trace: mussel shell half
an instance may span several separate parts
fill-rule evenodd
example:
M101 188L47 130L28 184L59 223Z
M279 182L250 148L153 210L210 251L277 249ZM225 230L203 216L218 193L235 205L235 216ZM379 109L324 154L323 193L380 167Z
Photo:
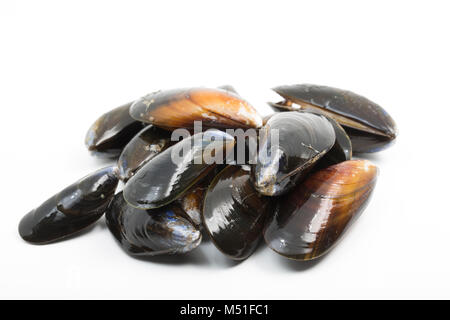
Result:
M379 135L375 135L371 133L348 127L343 126L351 141L353 149L355 153L372 153L376 152L381 151L393 145L397 141L389 137Z
M207 192L204 201L203 215L204 225L215 245L219 250L229 257L235 260L242 260L248 258L255 250L261 238L266 218L270 212L272 199L261 195L254 189L250 180L250 172L238 166L228 166L214 179Z
M215 128L219 129L232 128L257 128L262 125L262 121L261 117L253 107L237 95L229 91L219 89L199 88L191 88L189 89L178 89L154 92L138 100L131 106L130 113L133 118L137 120L153 124L157 126L170 129L179 128L185 128L190 129L194 128L194 121L202 121L202 126L206 128Z
M176 201L179 205L186 213L190 218L197 228L203 229L202 214L204 197L209 186L213 180L226 166L225 164L223 165L216 165L207 175L207 176L200 181L191 188L180 198Z
M326 153L324 157L322 157L316 167L324 168L347 160L351 160L352 156L352 143L347 133L339 123L332 118L327 116L320 111L312 110L303 110L300 112L309 112L323 115L327 117L327 118L333 126L335 132L336 138L335 143L330 151ZM268 103L276 112L283 112L290 111L289 107L285 107L284 105L276 103ZM262 119L265 125L272 115L271 115Z
M171 205L152 210L142 210L134 208L128 205L124 199L122 193L118 193L114 198L106 214L106 220L108 228L126 252L131 255L138 256L151 256L167 254L177 254L189 252L197 247L201 242L202 236L182 210L178 206Z
M114 109L104 114L91 126L86 135L85 143L89 151L90 151L95 155L108 158L115 158L119 156L123 149L136 134L144 127L143 123L132 118L129 114L129 110L132 103L129 103Z
M79 231L87 227L96 221L102 216L114 195L118 182L116 175L116 168L112 167L108 167L97 171L66 188L23 217L19 225L19 234L25 240L32 243L46 243L62 239Z
M156 156L140 169L128 182L125 187L123 192L125 200L131 205L137 208L146 209L152 209L166 205L179 198L195 184L203 178L213 169L216 164L208 161L202 161L207 153L211 156L211 150L218 150L222 152L221 158L223 162L227 153L232 151L235 142L232 136L221 131L212 129L202 133L196 134L179 142ZM181 157L177 161L173 161L174 154ZM188 150L181 155L180 150Z
M118 162L119 176L121 180L126 181L132 177L136 171L140 169L144 165L158 154L174 144L171 140L171 132L158 128L152 125L149 125L143 129L127 144L120 156Z
M378 137L372 138L378 142L374 146L367 139L364 145L354 143L353 147L353 151L357 153L378 151L388 146L390 142L396 138L397 134L397 128L393 119L382 107L366 98L352 92L332 87L307 84L296 85L280 86L273 89L288 101L284 105L284 109L293 109L292 102L299 105L303 109L318 109L334 119L342 125L344 129L353 128L352 132L347 132L352 140L357 139L360 134L365 135L371 134ZM275 107L281 109L282 105Z
M264 238L269 247L278 253L289 258L297 260L309 260L317 258L328 252L337 242L348 228L364 210L368 203L376 182L378 169L367 160L350 160L329 167L316 172L310 176L288 194L278 199L274 215L269 221L264 232Z
M336 138L334 130L332 125L325 116L307 112L296 112L283 112L274 114L260 131L259 138L259 147L258 160L256 165L252 166L252 176L254 183L255 189L263 195L273 196L280 195L287 192L311 170L318 160L326 154L335 143ZM278 133L278 145L272 139L273 133Z
M315 170L322 169L332 165L352 159L352 143L347 133L338 122L331 118L327 117L327 118L333 126L334 131L336 136L335 142L333 146L319 161L315 167Z
M201 229L203 228L202 217L201 218L202 212L202 208L204 196L206 192L206 188L202 186L195 186L188 191L183 197L177 200L177 201L180 206L186 213L190 218L194 224L197 228Z

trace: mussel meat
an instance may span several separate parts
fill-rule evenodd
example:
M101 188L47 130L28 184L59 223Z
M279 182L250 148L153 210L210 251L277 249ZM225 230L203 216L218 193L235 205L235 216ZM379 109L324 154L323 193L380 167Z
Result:
M196 248L201 242L202 236L200 231L196 229L185 213L177 205L170 205L156 209L150 210L141 210L130 206L124 199L122 193L118 193L114 198L106 214L106 220L108 228L120 244L124 251L131 255L138 256L153 256L157 255L186 253Z
M104 114L91 126L86 135L85 143L89 151L95 155L108 158L115 158L119 156L122 150L137 133L144 127L143 123L132 118L129 114L130 107L132 102L114 109Z
M195 184L205 177L214 167L217 163L216 158L222 164L228 153L232 151L235 142L233 137L225 132L211 129L205 132L196 134L183 140L159 154L142 167L128 182L125 187L123 192L125 200L132 206L143 209L152 209L166 205L179 198ZM210 157L210 159L205 159L205 157Z
M179 89L153 92L134 102L130 109L130 113L133 118L140 121L153 124L160 127L170 129L181 128L194 129L194 121L202 121L202 126L206 128L215 128L219 129L234 128L257 128L262 125L262 121L261 117L253 107L233 92L219 89L199 88L192 88L188 89Z
M286 110L290 111L299 109L306 110L317 110L324 113L335 120L342 125L347 132L352 142L354 153L361 153L374 152L387 148L397 135L397 128L395 122L391 117L382 107L366 98L353 92L326 86L322 86L308 84L294 85L280 86L272 89L284 98L284 102L270 105L279 111Z
M87 227L95 222L102 216L113 197L118 183L115 167L108 167L97 171L66 188L23 217L19 225L19 234L25 240L32 243L46 243L62 239L79 231Z
M255 189L263 195L274 196L285 193L293 187L311 170L318 160L326 154L335 144L336 136L332 125L325 116L307 112L282 112L274 115L269 119L264 127L260 130L259 139L259 147L257 164L252 167L252 176L254 183Z
M138 170L158 154L174 144L171 140L171 132L156 127L152 125L149 125L143 129L127 144L120 156L118 162L119 177L122 181L126 181L132 177L137 170Z
M291 259L300 260L312 260L325 254L334 246L348 228L364 210L368 203L376 183L378 168L366 160L349 160L318 171L312 174L288 194L278 199L274 214L269 220L264 232L264 238L269 247L278 253Z
M203 211L203 219L205 228L217 248L226 255L232 259L237 260L242 260L248 258L255 250L262 236L265 221L270 212L272 198L261 196L253 187L250 178L250 170L236 166L228 166L213 180L205 196Z

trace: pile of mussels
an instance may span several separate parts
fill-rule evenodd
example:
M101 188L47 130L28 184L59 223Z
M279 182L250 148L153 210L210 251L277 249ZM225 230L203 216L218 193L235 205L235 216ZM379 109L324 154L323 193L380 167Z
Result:
M219 250L232 259L241 260L248 258L254 251L262 237L272 250L290 259L307 260L318 258L329 251L366 207L376 183L378 168L366 160L351 160L353 153L369 153L384 149L396 138L397 130L393 119L377 104L357 94L330 87L305 84L278 87L274 89L284 100L270 105L276 112L265 119L229 85L217 89L195 88L154 92L102 115L90 128L86 137L87 148L94 154L118 159L117 165L100 169L66 188L23 217L19 225L20 236L26 241L37 244L50 243L72 235L93 224L105 213L108 228L124 250L130 255L143 256L186 253L198 247L203 236L208 236ZM252 129L257 133L256 161L249 161L248 140L244 145L244 163L194 162L195 158L201 157L219 141L223 158L237 153L236 137L229 134L226 129ZM204 130L180 141L172 141L172 131L182 128L192 131L195 121L201 121ZM189 147L189 152L183 153L180 161L174 162L172 156L176 147ZM266 156L263 162L259 157L263 152ZM277 131L276 144L272 134ZM120 180L122 191L117 190Z

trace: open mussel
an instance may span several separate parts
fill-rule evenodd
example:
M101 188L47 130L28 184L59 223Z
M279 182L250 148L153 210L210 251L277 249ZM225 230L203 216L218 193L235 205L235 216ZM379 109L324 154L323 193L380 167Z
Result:
M144 127L143 123L132 118L129 114L130 107L133 103L129 103L114 109L104 114L91 126L86 135L85 143L89 151L98 156L109 158L115 158L119 156L122 150L137 133Z
M118 182L115 167L108 167L97 171L66 188L23 217L19 225L19 234L26 241L34 243L46 243L62 239L79 231L87 227L96 221L102 216L114 195Z
M120 156L118 162L119 176L121 180L126 181L132 177L137 170L138 170L155 156L166 149L174 143L171 140L171 132L156 127L152 125L149 125L143 129L127 144Z
M395 122L387 112L380 106L364 97L352 92L331 87L306 84L294 85L280 86L272 89L284 98L284 102L276 104L271 104L272 108L281 111L287 110L291 111L300 109L305 110L316 110L321 112L334 119L344 127L352 142L354 153L360 153L375 152L385 148L397 137L397 130Z
M274 214L269 220L264 232L264 238L269 247L278 253L289 258L297 260L309 260L317 258L328 252L337 242L348 228L364 210L368 203L376 182L378 169L367 160L349 160L318 171L312 174L288 194L278 199Z
M257 128L262 125L262 121L261 117L253 107L233 92L221 89L199 88L191 88L189 89L178 89L163 91L159 91L149 94L138 100L131 106L130 113L133 118L140 121L153 124L160 127L170 129L181 128L194 129L194 121L202 121L202 126L206 128L215 128L219 129L234 128Z
M326 154L334 145L336 138L334 130L332 125L325 116L307 112L282 112L274 115L270 118L260 131L259 136L259 147L257 164L252 167L252 176L254 183L255 189L263 195L274 196L283 194L296 185L311 170L318 160Z
M261 195L254 189L250 180L250 170L242 168L238 166L228 166L215 178L208 189L204 199L203 216L204 226L217 248L226 255L232 259L237 260L243 260L250 256L255 250L262 236L265 221L270 212L272 199Z
M170 205L156 209L150 210L141 210L130 206L124 199L122 193L118 193L114 198L106 214L106 220L108 228L126 252L132 255L139 256L149 256L186 253L196 248L201 242L202 237L201 233L193 224L182 210L177 205Z
M123 192L125 200L131 205L137 208L146 209L152 209L166 205L182 196L194 185L207 175L214 168L217 163L224 163L227 153L231 152L235 143L234 138L230 135L221 131L212 129L203 133L199 133L185 139L162 152L152 159L137 172L128 182L125 187Z

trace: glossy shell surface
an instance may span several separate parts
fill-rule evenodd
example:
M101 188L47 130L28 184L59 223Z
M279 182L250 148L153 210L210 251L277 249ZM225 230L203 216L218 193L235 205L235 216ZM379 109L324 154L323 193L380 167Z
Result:
M335 245L349 227L365 209L368 203L377 179L378 169L367 160L351 160L334 165L316 172L311 175L288 194L278 200L273 217L269 220L264 233L265 240L269 247L278 253L291 259L300 260L312 260L325 254Z
M138 170L158 154L174 144L171 140L171 132L158 128L152 125L149 125L143 129L128 143L119 157L118 164L119 176L121 180L126 181L132 177L137 170Z
M275 114L269 119L264 127L260 130L259 139L259 148L258 161L256 165L252 166L252 172L255 189L263 195L273 196L285 193L293 187L309 172L320 158L324 156L334 145L336 138L334 130L332 125L325 116L307 112L299 112L284 112Z
M333 118L342 125L345 129L350 128L354 129L347 132L352 140L358 139L359 135L368 135L372 137L371 140L365 140L365 143L354 143L352 151L361 153L368 152L375 152L387 147L397 136L397 128L393 119L382 107L370 100L353 92L332 87L307 84L296 85L280 86L273 89L288 101L283 104L286 109L292 110L297 107L307 110L309 109L318 110ZM277 108L282 108L282 104L274 107ZM293 102L298 106L292 105Z
M257 128L262 125L262 121L261 117L253 107L236 94L230 91L218 89L198 88L191 88L189 89L178 89L163 91L159 91L149 94L138 100L131 106L130 113L134 119L168 129L183 128L191 129L194 128L194 121L202 121L202 126L206 128L215 128L219 129L230 128Z
M186 253L196 248L201 242L202 236L182 210L178 206L171 205L152 210L142 210L134 208L128 205L124 199L122 193L118 193L115 197L106 214L106 219L108 228L120 244L123 250L131 255L138 256L149 256Z
M114 109L102 115L89 129L86 135L85 143L89 151L90 151L95 155L108 158L115 158L119 156L123 149L134 136L144 127L143 123L132 118L129 114L129 110L132 103L129 103Z
M23 217L19 225L19 234L26 241L34 243L46 243L62 239L75 233L87 227L95 222L102 216L114 195L118 182L116 175L116 168L112 167L108 167L97 171L66 188Z
M250 174L249 169L245 170L238 166L227 166L214 180L208 189L205 198L203 212L204 226L217 248L229 257L235 260L243 260L250 256L256 248L262 235L265 221L270 212L271 198L262 196L254 189L250 180Z
M180 197L209 173L217 163L211 162L212 158L205 162L205 157L210 156L217 150L221 155L215 154L223 162L227 153L232 151L235 142L233 137L221 131L215 130L208 130L207 132L197 134L185 139L164 151L155 157L145 165L129 180L124 189L124 197L129 204L137 208L146 209L152 209L166 205ZM174 154L181 156L174 161Z

